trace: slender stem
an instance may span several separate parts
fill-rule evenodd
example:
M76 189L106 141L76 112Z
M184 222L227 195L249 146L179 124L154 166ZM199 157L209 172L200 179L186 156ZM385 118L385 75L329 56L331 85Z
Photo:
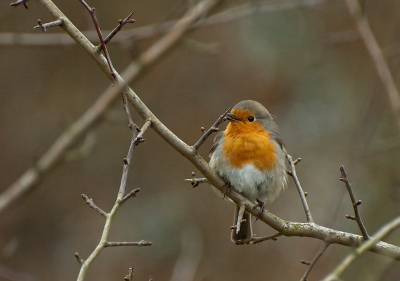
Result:
M134 21L135 20L130 20L134 12L131 12L123 21L119 22L119 25L112 31L110 33L104 40L104 44L105 44L109 43L114 36L120 31L125 24L129 22L133 23ZM100 52L102 49L103 48L101 44L97 47L97 52Z
M210 135L214 132L218 131L218 129L217 127L223 122L226 115L226 114L230 112L231 108L229 108L225 113L220 116L217 120L207 131L207 132L202 135L202 136L192 147L194 151L197 151L199 148Z
M142 240L138 242L106 242L104 246L105 247L110 247L127 246L151 246L152 244L152 242Z
M264 241L270 240L274 240L274 241L278 239L276 238L280 236L283 235L279 232L276 233L271 235L260 237L253 237L252 241L250 241L250 244L256 244L260 243Z
M84 194L82 194L82 197L89 206L95 210L101 215L106 218L107 218L108 214L101 209L96 205L94 204L93 200L89 198L89 197Z
M300 280L301 281L307 281L307 278L312 269L316 263L326 250L331 244L327 242L325 242L321 250L320 250L309 264L307 269L304 274Z
M305 193L304 192L298 179L296 172L295 165L301 161L299 160L295 160L295 162L293 161L291 156L288 154L287 153L287 158L291 167L291 170L289 174L293 179L298 190L303 206L307 218L307 222L312 223L313 221L313 219L307 202Z
M378 241L382 239L388 235L397 228L400 227L400 215L393 220L386 224L379 230L378 230L376 234L356 249L343 260L330 274L325 277L322 281L332 281L337 280L340 276L354 261L356 259L370 249L376 245Z
M341 176L340 180L345 183L346 188L349 194L352 204L355 215L355 217L354 218L350 217L356 221L361 231L362 235L365 240L367 240L370 238L364 225L361 219L360 213L359 212L358 207L361 203L361 201L356 201L349 181L343 165L341 167L340 165Z
M359 33L374 63L380 79L386 91L388 98L398 129L400 130L400 94L398 90L394 79L391 73L390 69L382 51L372 31L367 19L363 13L358 0L346 0L347 5L350 13L354 19Z

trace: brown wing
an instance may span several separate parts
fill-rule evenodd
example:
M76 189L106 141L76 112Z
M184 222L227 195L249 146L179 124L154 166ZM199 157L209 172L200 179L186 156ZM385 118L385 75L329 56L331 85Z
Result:
M214 139L214 142L211 148L209 154L210 159L212 155L220 143L221 138L224 136L224 132L222 131L223 132L219 132Z

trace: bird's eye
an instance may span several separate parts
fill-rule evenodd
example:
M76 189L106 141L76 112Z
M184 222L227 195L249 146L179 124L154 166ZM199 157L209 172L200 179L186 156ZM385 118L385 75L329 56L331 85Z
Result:
M255 119L255 117L251 116L249 116L248 119L248 121L253 122Z

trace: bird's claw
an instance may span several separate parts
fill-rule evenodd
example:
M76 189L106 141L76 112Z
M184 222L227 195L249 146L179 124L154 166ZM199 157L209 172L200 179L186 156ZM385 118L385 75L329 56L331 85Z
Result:
M261 216L265 209L265 205L264 202L263 202L258 199L255 200L257 200L257 204L254 207L255 210L256 208L260 207L260 212L256 218L254 222L254 223L261 218Z

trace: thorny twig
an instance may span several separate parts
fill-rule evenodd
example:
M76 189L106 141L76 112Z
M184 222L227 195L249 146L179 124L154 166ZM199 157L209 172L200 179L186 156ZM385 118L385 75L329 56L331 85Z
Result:
M340 168L341 176L340 180L345 183L345 185L350 197L354 211L355 217L349 216L351 215L346 215L346 218L351 219L356 221L359 227L361 232L364 239L364 240L368 240L370 238L364 225L361 219L360 212L359 214L358 206L363 202L360 200L356 201L352 190L350 182L349 182L343 164Z
M130 269L129 267L128 276L127 274L124 278L125 281L132 281L133 279L133 270L134 266L133 265Z
M147 241L142 240L138 242L106 242L104 246L105 247L110 247L127 246L140 246L138 247L145 246L151 246L153 242Z
M47 31L47 27L48 28L56 26L61 26L63 24L63 20L61 19L51 22L43 24L42 23L42 22L39 18L38 21L38 25L33 28L36 29L40 28L45 32Z
M82 197L89 206L95 210L101 215L106 218L107 218L108 214L101 209L96 205L94 204L93 200L86 195L84 194L81 195Z
M226 112L219 117L216 121L201 137L192 147L195 150L193 151L197 151L199 148L204 142L213 132L216 132L220 129L216 128L224 121L226 114L230 112L231 108L229 108Z
M106 220L102 235L99 243L95 249L90 255L87 260L82 262L78 259L81 264L81 268L78 277L77 281L83 281L86 274L89 266L100 253L104 248L114 246L148 246L152 245L152 242L145 241L143 240L139 242L108 242L107 239L110 229L112 221L117 211L121 204L131 197L138 191L133 191L127 195L124 200L125 188L126 190L127 177L131 160L132 155L134 148L137 144L137 140L142 136L150 125L152 121L147 120L140 131L140 132L134 139L133 136L131 142L126 158L124 158L124 164L122 176L117 198L115 203L112 209L106 216ZM90 206L95 205L91 202Z
M20 0L16 2L10 4L10 6L14 7L14 8L22 4L27 10L28 8L27 2L30 0Z
M388 235L397 228L400 227L400 215L394 219L386 224L377 231L370 239L366 241L348 255L330 274L325 277L322 281L332 281L339 280L340 275L352 264L354 260L369 250L381 240Z
M84 0L79 0L84 6L87 9L91 16L95 26L98 36L99 37L101 46L110 69L110 73L115 80L117 80L117 78L115 74L115 70L113 66L107 49L103 39L99 24L97 18L95 14L95 9L90 7Z
M329 242L325 242L322 248L315 256L311 262L301 261L304 264L308 265L308 267L304 274L300 280L301 281L307 281L307 278L312 269L316 263L326 250L329 246L330 244Z
M306 214L307 220L308 223L312 223L313 219L310 210L306 199L306 195L302 188L297 176L296 172L295 165L301 161L301 158L299 158L294 161L293 161L291 156L288 153L287 156L286 156L291 167L291 171L287 173L292 177L300 195L301 200Z
M134 23L135 21L134 19L130 19L132 16L134 12L132 12L122 21L123 20L119 20L119 25L112 31L111 32L104 40L104 44L106 44L111 41L111 40L122 28L126 23ZM103 49L102 45L99 45L96 51L99 52Z

